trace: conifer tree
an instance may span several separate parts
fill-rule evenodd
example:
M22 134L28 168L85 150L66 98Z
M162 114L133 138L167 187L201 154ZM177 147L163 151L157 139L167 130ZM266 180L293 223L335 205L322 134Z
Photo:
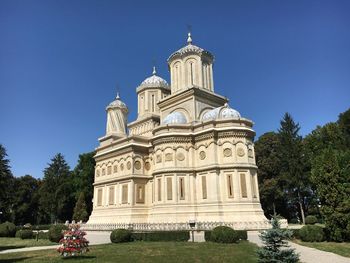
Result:
M81 192L75 206L74 210L73 219L78 222L81 220L84 222L86 222L88 218L87 205L86 205L84 192Z
M0 222L6 221L7 220L11 220L11 212L10 212L12 208L12 195L11 197L14 182L14 178L10 169L9 160L7 157L6 149L0 144L0 213L1 211L0 218Z
M286 240L291 238L292 234L291 230L281 229L280 224L277 218L273 217L271 220L272 228L265 231L259 236L263 243L265 245L257 251L258 255L258 263L294 263L299 262L299 258L298 254L296 254L294 249L289 248L289 246Z

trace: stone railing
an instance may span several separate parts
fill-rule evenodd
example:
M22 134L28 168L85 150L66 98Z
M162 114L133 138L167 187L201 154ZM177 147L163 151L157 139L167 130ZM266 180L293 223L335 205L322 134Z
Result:
M97 223L93 224L94 223L89 223L85 224L81 224L81 229L87 231L110 231L116 229L129 229L135 231L165 231L188 230L193 230L188 223ZM271 226L270 222L267 220L263 221L241 222L196 222L194 229L197 230L211 230L218 226L228 226L236 230L261 230L270 228ZM284 219L280 221L282 229L283 228L287 227L287 220Z

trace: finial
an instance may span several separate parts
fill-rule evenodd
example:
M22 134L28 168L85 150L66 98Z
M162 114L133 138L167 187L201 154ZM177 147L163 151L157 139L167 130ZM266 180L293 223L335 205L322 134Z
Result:
M188 32L188 35L187 42L189 45L192 44L191 32Z
M157 67L153 66L153 70L152 74L155 75L156 75L156 68Z
M120 99L119 92L117 92L116 98L117 100Z

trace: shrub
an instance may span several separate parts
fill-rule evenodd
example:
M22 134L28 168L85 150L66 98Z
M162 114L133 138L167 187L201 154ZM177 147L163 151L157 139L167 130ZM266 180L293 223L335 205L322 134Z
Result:
M302 241L309 242L321 242L325 240L325 237L323 228L319 226L313 225L305 225L307 226L303 226L299 231L300 238Z
M300 239L300 234L299 233L300 229L289 229L292 233L292 237L298 239Z
M239 237L238 233L231 228L226 226L219 226L215 228L214 228L212 232L211 231L210 239L211 241L219 243L233 243L238 242L239 238Z
M39 231L38 234L38 239L49 239L49 232L47 232Z
M298 219L297 218L293 218L288 222L291 224L299 224L300 223Z
M205 240L206 242L211 241L213 241L211 239L211 235L212 231L205 231L204 236L205 236Z
M51 226L50 224L45 224L47 225L36 225L32 227L34 230L49 230Z
M49 230L48 235L50 241L58 243L63 237L63 232L64 230L68 230L68 227L65 225L60 224L56 225L52 225Z
M248 239L247 230L235 230L233 231L237 232L239 239L240 240L246 240Z
M18 231L19 233L19 237L22 239L32 239L34 236L34 234L32 230L26 229L28 230L22 230ZM17 236L17 233L16 234Z
M317 223L317 219L316 217L312 215L308 215L305 219L305 224L308 225L313 225Z
M132 240L137 241L188 241L190 237L189 231L157 231L153 232L136 232L132 233Z
M112 243L115 243L128 242L132 241L131 236L131 231L124 229L116 229L115 231L114 229L110 235L110 239Z
M0 237L14 237L16 233L16 227L13 223L9 222L5 222L5 223L0 224Z

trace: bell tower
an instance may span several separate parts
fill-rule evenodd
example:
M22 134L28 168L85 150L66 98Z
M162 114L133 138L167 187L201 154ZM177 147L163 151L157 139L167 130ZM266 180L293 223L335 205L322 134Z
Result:
M214 56L209 52L197 46L192 44L192 38L191 33L188 33L187 44L186 46L173 53L168 59L168 64L170 72L171 78L171 90L172 94L179 92L179 91L193 87L197 87L214 93L213 76L213 68Z

